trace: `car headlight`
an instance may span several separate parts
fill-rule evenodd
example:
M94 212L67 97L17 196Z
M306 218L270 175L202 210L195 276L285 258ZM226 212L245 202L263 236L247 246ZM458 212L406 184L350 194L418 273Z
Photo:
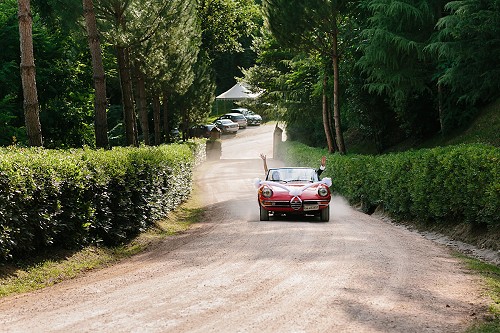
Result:
M273 195L273 191L270 188L266 187L262 189L262 192L261 192L264 197L269 198Z
M328 189L326 187L322 186L321 185L318 189L318 195L322 197L326 197L328 194Z

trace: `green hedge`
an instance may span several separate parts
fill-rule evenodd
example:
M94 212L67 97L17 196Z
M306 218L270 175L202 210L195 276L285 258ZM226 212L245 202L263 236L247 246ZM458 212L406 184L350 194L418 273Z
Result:
M387 154L379 156L357 155L330 155L324 150L309 147L293 142L285 142L280 147L280 157L289 164L301 165L315 167L319 162L322 155L327 155L327 168L323 175L332 178L332 189L344 196L352 203L361 203L366 210L382 204L385 210L398 217L429 221L437 223L447 221L464 222L476 224L485 224L491 227L500 226L500 149L492 146L480 145L462 145Z
M36 149L11 148L0 149L0 259L6 259L31 253L52 246L71 248L92 244L117 245L135 235L166 215L190 194L193 166L204 157L204 140L188 143L156 147L134 148L115 148L111 150L94 150L84 149L67 151Z

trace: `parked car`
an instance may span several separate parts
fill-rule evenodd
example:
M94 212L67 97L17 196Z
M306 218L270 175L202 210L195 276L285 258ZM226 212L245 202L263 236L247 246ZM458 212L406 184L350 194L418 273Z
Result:
M240 113L244 115L247 120L248 125L254 125L259 126L262 122L262 117L252 111L245 108L235 108L230 111L233 113Z
M181 140L181 135L179 129L176 127L170 131L170 141L172 142L176 142Z
M200 125L195 125L190 128L189 133L191 137L206 138L210 138L212 129L217 126L214 124L198 124Z
M270 214L277 215L314 215L319 217L320 221L328 222L330 213L329 205L331 198L331 194L330 190L331 182L331 178L326 178L319 180L316 170L311 168L273 168L269 170L265 181L256 180L256 187L258 187L258 199L260 211L260 220L265 221L269 220Z
M240 113L228 113L224 115L219 117L218 120L221 119L229 119L234 122L238 124L239 128L246 128L248 124L246 119L245 116Z
M221 133L231 133L236 134L239 128L238 124L229 119L217 119L214 124L223 132Z

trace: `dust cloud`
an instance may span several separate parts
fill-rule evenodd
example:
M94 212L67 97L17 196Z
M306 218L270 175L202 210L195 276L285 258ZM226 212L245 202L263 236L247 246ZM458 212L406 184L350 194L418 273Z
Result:
M337 218L349 216L352 212L352 208L350 206L348 202L344 197L337 195L333 196L331 200L330 207L330 213L332 217Z

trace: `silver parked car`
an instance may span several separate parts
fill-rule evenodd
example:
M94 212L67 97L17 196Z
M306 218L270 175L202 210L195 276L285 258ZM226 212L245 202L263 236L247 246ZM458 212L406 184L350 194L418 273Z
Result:
M229 119L217 119L214 124L218 128L223 132L221 133L229 133L236 134L239 128L238 124L234 122Z
M231 109L232 113L240 113L244 115L247 120L248 125L252 125L259 126L262 122L262 117L252 111L245 108L233 108L235 109Z
M246 128L248 124L247 121L247 120L243 114L237 113L228 113L218 118L218 120L221 119L229 119L234 122L238 124L239 128Z

